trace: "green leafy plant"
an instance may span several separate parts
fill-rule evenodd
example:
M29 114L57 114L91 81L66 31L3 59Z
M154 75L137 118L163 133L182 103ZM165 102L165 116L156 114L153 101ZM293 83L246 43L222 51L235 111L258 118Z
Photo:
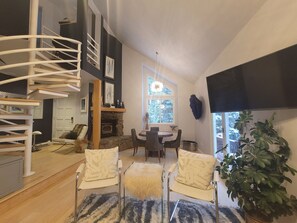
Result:
M274 115L268 120L261 122L251 123L253 117L250 111L242 111L234 126L241 133L239 150L234 154L229 154L225 155L223 160L217 168L219 171L222 179L225 179L225 183L229 197L233 200L238 198L238 204L245 212L262 220L270 221L281 216L292 215L297 209L297 201L294 195L289 196L284 185L285 182L293 183L287 175L288 172L294 175L297 171L286 163L290 155L290 148L287 141L278 134L273 125Z

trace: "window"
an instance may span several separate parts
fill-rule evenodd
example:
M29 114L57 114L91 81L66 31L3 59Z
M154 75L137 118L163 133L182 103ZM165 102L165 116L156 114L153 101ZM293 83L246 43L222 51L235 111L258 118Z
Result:
M239 145L239 141L240 135L237 129L233 128L236 121L239 117L239 112L229 112L227 113L215 113L213 114L214 134L214 138L215 152L221 149L226 145L228 145L227 148L226 153L235 153L238 149ZM219 160L223 160L224 153L217 153L216 155Z
M147 111L149 115L148 124L176 124L176 110L175 112L176 104L176 85L163 78L159 73L156 78L156 76L152 70L144 66L143 69L143 107L144 115ZM157 79L163 83L163 90L160 92L153 92L151 89L151 84Z

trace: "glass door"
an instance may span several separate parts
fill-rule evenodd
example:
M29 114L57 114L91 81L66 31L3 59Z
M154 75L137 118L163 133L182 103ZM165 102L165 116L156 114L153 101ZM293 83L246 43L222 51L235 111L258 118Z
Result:
M218 159L221 160L226 153L235 153L238 149L239 143L239 139L240 135L237 129L234 128L234 123L235 125L236 120L239 116L239 112L230 112L226 113L214 113L213 116L214 141L214 148L215 148L214 152ZM216 153L218 151L222 149L222 148L227 145L227 149L222 152Z

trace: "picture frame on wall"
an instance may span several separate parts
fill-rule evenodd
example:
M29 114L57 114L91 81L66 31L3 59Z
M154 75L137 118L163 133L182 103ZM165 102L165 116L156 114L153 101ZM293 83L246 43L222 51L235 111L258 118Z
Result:
M105 77L107 77L113 79L114 79L114 63L115 65L114 59L107 56L106 55L105 68Z
M104 103L106 104L110 104L110 105L114 104L114 85L113 83L105 82L104 97Z
M82 98L81 99L80 108L81 112L87 112L87 99L88 98L84 97Z

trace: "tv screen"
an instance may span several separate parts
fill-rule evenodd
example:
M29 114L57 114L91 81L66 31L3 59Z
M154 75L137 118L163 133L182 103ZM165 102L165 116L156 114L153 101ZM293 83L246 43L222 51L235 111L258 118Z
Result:
M285 108L297 108L297 45L293 46L263 57L221 72L211 76L207 77L207 83L210 106L211 113L219 112L223 112L247 110L274 109Z

